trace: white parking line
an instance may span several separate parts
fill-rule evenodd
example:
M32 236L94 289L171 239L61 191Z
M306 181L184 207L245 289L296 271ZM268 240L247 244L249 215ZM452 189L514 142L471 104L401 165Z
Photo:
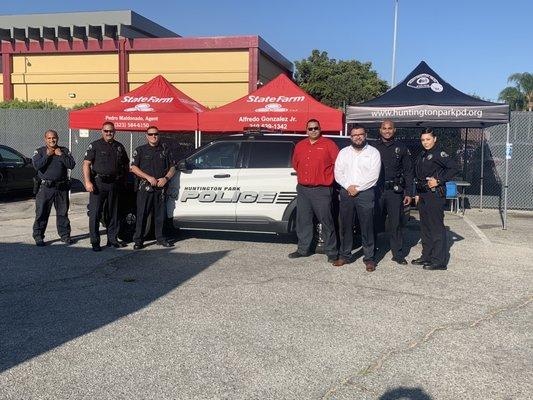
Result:
M476 226L474 222L473 222L465 216L463 214L463 218L466 223L471 227L478 236L485 244L489 245L493 244L491 242L483 232Z

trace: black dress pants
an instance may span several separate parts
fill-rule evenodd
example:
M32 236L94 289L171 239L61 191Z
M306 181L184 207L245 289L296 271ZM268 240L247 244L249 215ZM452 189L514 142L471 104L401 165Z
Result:
M346 189L342 188L340 192L340 233L341 239L340 252L340 257L346 260L350 260L353 246L353 227L356 214L359 222L361 234L363 253L363 261L374 261L375 254L374 233L374 202L375 194L373 188L360 192L355 196L350 196Z
M337 246L337 241L335 231L335 226L332 213L332 187L326 186L309 187L297 184L297 203L296 230L298 238L298 252L302 254L310 253L314 231L313 216L314 214L322 226L325 253L330 257L337 257L338 253Z
M384 226L386 231L389 235L391 252L393 257L398 259L404 257L403 252L402 218L403 212L403 193L396 193L391 189L378 188L376 191L377 196L376 203L377 212L378 214L376 219L379 219L380 226ZM377 234L375 231L375 238Z
M37 240L42 240L44 237L48 222L52 206L53 205L56 211L56 218L57 232L61 238L65 238L70 237L71 231L71 225L68 217L69 201L68 190L61 190L55 187L47 187L42 184L36 196L36 216L33 228L33 237Z
M421 236L422 248L422 258L434 265L445 266L447 257L447 238L444 223L444 210L446 199L433 192L420 193L418 206L420 217Z
M113 243L117 241L118 228L119 224L118 215L118 196L121 185L117 182L105 183L97 178L94 183L95 191L89 194L89 231L91 244L100 244L100 236L99 232L100 222L103 212L107 217L105 222L107 227L107 241ZM103 209L105 205L106 210Z
M146 227L147 219L150 213L153 212L155 229L156 242L164 242L166 238L163 233L163 229L165 220L166 208L166 204L164 191L155 189L153 192L148 192L140 189L137 193L137 216L135 233L133 239L135 243L143 243L144 239L144 234Z

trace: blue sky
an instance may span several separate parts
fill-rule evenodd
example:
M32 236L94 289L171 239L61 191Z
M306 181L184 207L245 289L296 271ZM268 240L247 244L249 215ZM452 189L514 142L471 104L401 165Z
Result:
M216 1L212 0L196 1L109 1L95 0L79 3L53 0L1 2L0 14L12 14L130 9L184 36L216 36L258 34L291 61L307 58L312 49L327 51L331 58L370 61L383 80L391 81L391 71L394 0L332 0L326 1L282 0L258 1L248 0ZM533 12L533 0L492 1L470 0L399 0L399 14L396 80L403 79L421 60L425 60L444 79L466 93L474 93L487 99L496 100L500 90L507 86L507 77L514 72L533 72L533 35L531 31Z

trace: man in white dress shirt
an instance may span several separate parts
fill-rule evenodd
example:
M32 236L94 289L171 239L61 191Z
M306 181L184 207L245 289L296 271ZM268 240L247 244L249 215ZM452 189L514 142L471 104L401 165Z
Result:
M351 261L351 255L353 244L353 227L354 217L356 212L360 224L363 252L363 261L368 272L374 271L376 266L374 251L374 189L379 177L381 166L380 154L377 149L367 144L367 135L364 127L357 125L352 128L350 133L352 145L341 150L336 160L334 169L335 179L341 187L340 196L340 257L333 265L339 267Z

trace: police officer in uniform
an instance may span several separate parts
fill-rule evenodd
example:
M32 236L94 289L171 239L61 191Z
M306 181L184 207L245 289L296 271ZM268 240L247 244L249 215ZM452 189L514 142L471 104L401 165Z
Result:
M392 120L384 120L380 127L380 138L375 145L380 153L382 166L376 190L377 217L382 225L387 215L387 231L389 235L392 254L392 260L401 265L407 265L402 247L403 243L401 220L403 212L403 207L410 204L413 193L413 169L410 152L404 143L395 140L395 127Z
M58 146L58 135L56 131L52 130L47 130L44 136L46 145L37 149L34 153L32 160L34 168L37 170L37 178L40 183L36 193L36 216L33 228L33 237L37 246L45 246L44 237L52 205L54 205L56 212L56 218L57 230L62 242L68 245L72 244L73 242L70 236L71 232L71 225L68 217L69 201L69 197L68 192L70 188L68 176L68 170L75 168L75 161L67 148Z
M114 139L115 129L113 122L105 122L102 127L102 138L91 143L86 151L83 166L83 172L85 188L90 193L89 202L89 227L91 244L94 251L101 251L99 229L100 221L105 204L107 210L107 246L120 247L126 247L125 243L118 241L117 237L118 231L118 196L128 172L129 160L124 146Z
M170 152L160 140L158 127L150 126L146 132L147 144L137 147L133 154L131 166L131 170L139 179L139 184L137 194L137 215L136 228L134 236L134 249L139 249L143 248L144 234L147 218L151 212L154 216L155 233L157 244L167 248L173 246L163 234L166 210L166 188L168 183L175 173L175 168L172 164L170 156Z
M418 205L420 216L422 251L421 257L410 261L413 265L422 265L425 270L447 270L447 241L444 223L444 208L446 200L445 196L446 182L452 179L458 171L455 161L437 145L437 137L431 128L425 128L421 134L421 142L424 149L417 157L415 165L417 195L415 199Z

